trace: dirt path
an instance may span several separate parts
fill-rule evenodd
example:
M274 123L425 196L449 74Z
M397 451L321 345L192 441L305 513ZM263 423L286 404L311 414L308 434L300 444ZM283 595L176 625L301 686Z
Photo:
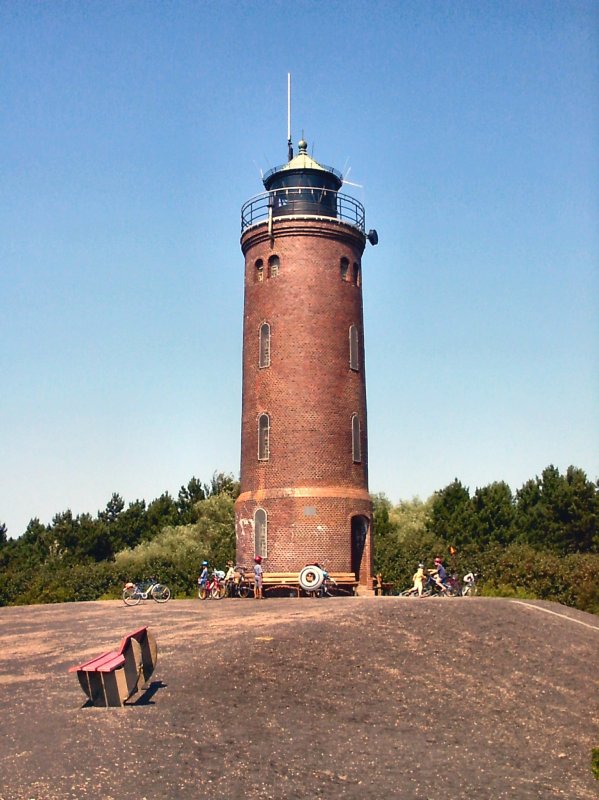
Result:
M115 602L0 609L0 709L3 724L0 757L0 800L122 800L126 797L183 800L232 797L289 799L314 797L423 800L449 797L487 800L542 798L597 798L599 788L590 771L590 749L598 744L596 718L599 619L552 603L520 604L505 600L475 599L348 598L328 600L173 601L163 606L149 603L131 609ZM149 694L125 709L82 708L85 698L68 667L116 646L122 634L147 623L154 631L161 651Z

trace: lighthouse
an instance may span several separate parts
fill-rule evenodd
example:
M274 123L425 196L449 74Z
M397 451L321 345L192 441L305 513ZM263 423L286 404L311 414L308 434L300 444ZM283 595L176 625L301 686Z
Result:
M288 162L269 171L263 178L265 191L244 204L241 213L241 248L245 259L240 494L235 504L237 563L249 565L260 554L265 572L298 572L308 563L321 562L329 572L353 572L361 586L372 584L372 505L368 488L368 451L363 306L363 255L366 242L378 243L376 231L366 232L364 206L341 190L344 178L338 170L321 164L309 155L307 141L301 140L296 155L288 141Z

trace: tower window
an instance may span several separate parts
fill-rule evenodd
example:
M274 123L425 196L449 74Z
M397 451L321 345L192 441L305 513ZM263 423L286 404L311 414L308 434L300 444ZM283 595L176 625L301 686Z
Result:
M279 269L280 263L279 256L274 255L269 258L268 263L268 277L276 277L279 273Z
M359 416L355 413L352 417L352 458L354 463L360 463L362 459L361 456L361 429Z
M349 268L349 260L343 256L340 260L340 276L342 281L347 281L348 272Z
M360 267L359 263L355 262L354 261L353 268L353 281L354 285L359 286L360 286Z
M258 259L255 263L255 282L263 282L264 278L264 267L262 259Z
M269 460L269 448L270 426L270 419L268 414L261 414L259 418L258 427L258 459L265 461Z
M254 549L255 555L259 555L263 558L267 558L267 515L264 509L259 508L255 511L254 518Z
M358 330L356 326L352 324L349 329L349 355L350 369L357 371L359 370L359 359L358 336Z
M261 325L259 335L259 368L270 367L270 325L266 322Z

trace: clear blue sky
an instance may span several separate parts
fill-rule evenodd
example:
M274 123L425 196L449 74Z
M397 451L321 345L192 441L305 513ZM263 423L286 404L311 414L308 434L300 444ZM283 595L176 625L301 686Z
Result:
M293 73L292 132L296 145L303 130L315 157L346 172L361 188L347 188L366 205L367 225L379 230L380 244L363 257L371 492L385 492L392 501L430 494L457 477L472 489L503 478L515 489L550 463L564 469L571 463L599 476L598 284L599 246L599 5L591 1L414 2L33 2L5 0L0 4L0 470L0 518L17 537L33 516L46 523L60 510L97 513L116 490L129 502L177 490L194 475L207 481L214 470L239 473L243 259L239 247L239 206L262 189L259 172L286 160L287 72Z

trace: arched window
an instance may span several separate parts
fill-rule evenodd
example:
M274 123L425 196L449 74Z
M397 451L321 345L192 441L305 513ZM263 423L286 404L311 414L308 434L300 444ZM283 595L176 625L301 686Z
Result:
M274 255L269 258L268 263L268 277L276 277L279 273L280 260L278 256Z
M358 330L356 326L352 324L349 329L349 355L350 369L357 371L359 370L359 359L358 336Z
M258 423L258 460L269 460L269 446L270 424L270 419L268 414L265 413L260 415Z
M358 414L352 414L352 458L354 463L361 463L361 441L360 420Z
M255 511L254 518L254 549L255 555L265 558L267 557L267 517L266 512L260 508Z
M266 322L261 325L259 333L259 368L270 367L270 325Z
M353 268L353 281L354 285L359 286L360 286L360 267L359 263L355 262L354 261Z
M349 260L343 256L340 260L340 276L342 281L347 281L349 266Z
M258 259L255 263L255 273L254 277L256 282L263 282L264 278L264 267L262 259Z

